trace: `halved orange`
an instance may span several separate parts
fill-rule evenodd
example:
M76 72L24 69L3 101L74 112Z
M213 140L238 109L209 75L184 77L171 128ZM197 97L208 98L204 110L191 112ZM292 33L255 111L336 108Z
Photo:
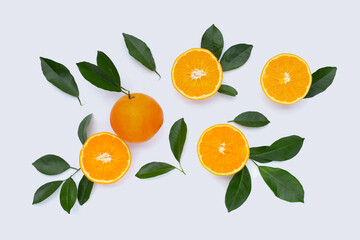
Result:
M299 101L304 98L307 94L311 86L312 80L312 75L309 67L307 63L301 58L293 54L284 53L276 56L272 58L267 62L262 71L260 80L262 88L266 96L270 98L274 102L282 104L293 104Z
M172 68L172 82L176 90L185 97L192 100L201 100L210 97L216 93L222 84L223 77L223 73L221 65L218 60L209 50L200 48L193 48L180 55L175 61Z
M124 176L130 167L131 159L131 153L126 143L116 135L106 132L102 132L90 136L84 144L80 154L80 167L85 176L90 180L96 183L107 184L114 183Z
M244 167L248 160L250 152L247 140L241 131L235 127L229 124L218 124L206 129L202 134L197 145L197 151L200 162L207 170L216 175L231 175L237 173Z

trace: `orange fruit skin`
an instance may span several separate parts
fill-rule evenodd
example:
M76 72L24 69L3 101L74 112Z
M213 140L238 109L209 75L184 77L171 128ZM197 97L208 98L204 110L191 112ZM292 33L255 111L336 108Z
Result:
M250 152L248 142L243 133L235 127L229 124L217 124L205 130L199 139L197 146L197 152L200 162L204 168L215 175L222 176L232 175L240 171L246 164L249 158Z
M114 134L106 132L100 132L89 137L82 147L79 158L80 167L83 173L90 181L101 184L110 184L116 182L124 176L128 170L131 164L131 154L127 145L124 141Z
M223 71L220 63L214 54L209 51L209 50L201 48L191 48L177 57L173 65L171 75L173 85L178 92L185 97L191 100L201 100L213 96L221 86L223 78Z
M112 128L117 135L122 139L128 142L135 143L145 142L153 137L158 131L161 127L163 123L163 112L159 104L151 97L147 95L140 93L134 93L130 95L134 98L129 99L128 95L121 97L114 105L111 112L110 117L110 121Z
M309 67L305 60L296 55L288 53L283 53L275 56L270 59L265 65L263 69L260 77L260 81L262 89L267 97L274 102L286 105L290 105L298 102L306 96L310 89L312 82L312 75ZM286 77L285 73L288 74L289 82L284 84Z

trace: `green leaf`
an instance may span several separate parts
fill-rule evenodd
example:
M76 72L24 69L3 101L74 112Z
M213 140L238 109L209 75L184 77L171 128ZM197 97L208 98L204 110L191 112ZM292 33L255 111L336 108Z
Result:
M184 120L184 118L182 118L175 122L171 128L169 136L170 146L174 156L179 163L180 163L180 161L184 145L186 138L187 130L187 126Z
M36 204L46 199L56 191L62 183L64 181L52 181L54 182L49 182L45 184L38 188L34 195L32 204Z
M141 179L150 178L158 176L166 173L174 169L175 169L175 167L169 164L161 162L152 162L150 163L149 163L140 168L141 169L137 172L135 176Z
M80 205L82 205L87 202L90 196L93 186L94 183L92 181L88 180L86 176L83 176L79 184L78 191L78 200Z
M238 68L244 64L246 63L246 62L249 58L253 47L252 45L244 44L238 44L231 47L225 52L220 61L223 71L227 71L232 70Z
M315 72L312 75L312 84L308 93L305 97L306 98L310 98L326 90L332 83L335 77L337 69L336 67L326 67L319 69Z
M250 156L249 158L258 162L263 163L267 163L271 162L270 160L262 159L263 158L256 156L263 152L269 147L267 146L260 146L258 147L254 147L250 148Z
M78 136L82 144L84 144L86 141L88 137L87 136L87 129L90 122L93 114L89 114L83 119L79 125L78 130Z
M251 191L251 177L249 172L246 166L242 169L242 170L234 175L229 184L226 193L225 198L225 202L228 212L230 212L240 207L247 199Z
M218 92L224 94L231 96L236 96L238 93L236 89L228 85L222 84L219 89Z
M250 127L261 127L266 125L271 122L262 114L258 112L253 111L250 111L239 114L234 120L233 120L229 122L234 122L243 126Z
M258 159L260 159L268 161L285 161L290 159L296 156L301 149L303 144L304 138L294 135L286 137L280 139L276 141L262 152L255 154L252 155L251 158L258 161Z
M120 92L121 90L120 82L115 81L106 71L99 67L93 64L86 62L79 62L81 63L77 63L79 70L84 78L91 83L97 87L106 90L111 91Z
M98 67L99 67L106 71L113 80L116 85L120 87L121 85L120 76L117 70L117 69L111 59L104 53L100 51L98 51L97 58L97 63Z
M155 62L150 49L149 48L146 43L139 39L131 35L124 33L123 34L124 40L130 55L145 66L147 69L154 71L161 79L161 77L157 71L156 72L156 67Z
M213 24L206 30L202 37L201 44L201 48L204 48L209 50L210 51L219 59L221 55L223 48L224 44L224 40L222 34L218 28Z
M52 60L46 58L40 57L42 71L47 80L55 86L64 92L72 96L77 97L80 102L79 96L79 92L78 87L74 79L74 78L68 69L63 65L59 63Z
M73 207L76 201L77 197L77 188L76 184L72 178L68 178L64 183L61 189L60 194L60 203L62 207L66 212L70 213L71 208Z
M71 167L70 166L65 160L58 156L50 154L48 154L36 160L32 165L40 172L47 175L56 175L61 173L69 169Z
M284 170L279 168L275 168L264 166L259 166L259 170L262 177L266 183L277 197L286 201L291 202L304 202L304 190L300 182L292 175L288 172Z

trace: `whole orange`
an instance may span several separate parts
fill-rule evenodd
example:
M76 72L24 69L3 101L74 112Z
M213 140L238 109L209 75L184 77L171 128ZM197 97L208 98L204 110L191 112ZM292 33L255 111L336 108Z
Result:
M151 97L147 95L140 93L132 93L130 99L128 95L126 95L120 98L114 105L111 112L110 117L110 121L112 128L117 135L122 139L128 142L136 143L141 142L147 141L155 135L163 124L163 112L159 104Z

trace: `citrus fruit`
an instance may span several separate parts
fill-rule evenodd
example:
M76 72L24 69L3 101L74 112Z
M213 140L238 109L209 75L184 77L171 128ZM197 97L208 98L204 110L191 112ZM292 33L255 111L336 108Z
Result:
M235 127L229 124L218 124L206 129L202 134L198 142L197 149L198 156L201 163L207 170L216 175L231 175L236 173L243 168L248 160L250 152L247 140L241 131Z
M147 141L155 135L163 124L163 112L160 106L154 99L147 95L139 93L132 93L130 99L128 95L126 95L120 98L114 105L111 112L110 116L110 120L112 128L117 135L122 139L126 141L135 143Z
M116 182L125 175L130 166L131 160L131 153L126 143L114 134L106 132L102 132L90 136L84 144L80 153L80 166L82 171L87 178L95 183L108 184Z
M261 76L261 85L264 92L266 96L270 98L274 102L282 104L293 104L299 101L304 98L307 94L311 86L312 80L312 75L308 65L303 59L293 54L284 53L276 56L272 58L267 62L262 71Z
M188 99L197 100L208 98L215 94L221 86L223 77L223 73L221 65L217 59L209 50L200 48L194 48L185 52L178 57L173 64L171 78L172 76L172 83L177 91Z

